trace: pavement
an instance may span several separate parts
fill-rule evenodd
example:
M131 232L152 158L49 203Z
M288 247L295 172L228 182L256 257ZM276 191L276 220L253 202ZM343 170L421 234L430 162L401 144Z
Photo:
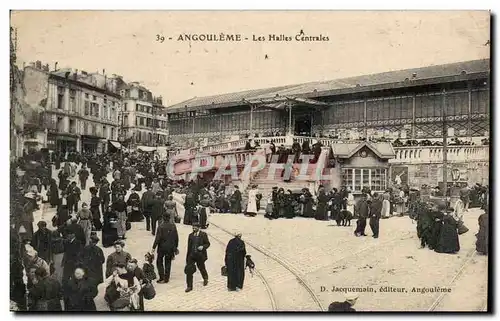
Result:
M185 293L185 281L184 268L187 239L192 227L177 223L180 240L180 254L173 262L170 282L166 284L155 284L156 296L153 300L145 301L145 311L316 311L327 308L332 301L343 301L343 294L331 288L356 287L360 295L355 308L359 311L426 311L439 298L439 293L412 293L413 288L441 286L451 288L451 292L443 297L434 310L441 311L477 311L483 309L487 295L487 256L473 255L475 247L475 235L478 229L477 217L483 212L472 208L464 217L465 225L471 230L460 236L461 251L457 254L441 254L425 249L419 249L419 241L416 235L416 225L407 217L397 217L381 220L379 239L373 239L368 225L366 237L355 237L353 233L356 224L354 220L351 227L337 227L334 222L302 218L269 220L260 215L252 218L233 214L210 214L208 232L211 244L206 264L209 275L209 283L205 288L199 272L195 275L193 292ZM247 244L247 253L252 255L258 273L252 277L247 269L244 289L238 292L228 292L226 288L226 278L219 273L224 259L225 245L231 236L226 232L241 231ZM150 250L154 239L150 232L146 231L144 222L132 223L132 229L128 231L125 249L142 264L146 252ZM35 212L35 219L49 222L56 210L44 205L40 211ZM101 284L98 296L95 300L98 310L108 310L104 298L104 289ZM90 201L90 194L88 190L82 192L82 201ZM106 256L113 252L112 248L103 248ZM387 292L392 289L401 288L403 292ZM86 186L94 186L90 178Z

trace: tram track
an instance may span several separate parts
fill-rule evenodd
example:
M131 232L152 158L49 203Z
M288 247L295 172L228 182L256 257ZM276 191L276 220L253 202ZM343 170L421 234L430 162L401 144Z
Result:
M311 285L306 281L304 277L291 263L275 254L271 251L253 243L245 240L246 244L255 250L274 261L291 273L302 287L307 291L315 306L319 307L319 311L326 311L322 302L316 294ZM374 250L380 250L382 245L387 245L397 241L409 239L413 237L411 233L406 234L408 235L399 236L380 243L364 247L347 255L334 260L328 266L339 264L340 262L355 258L359 255ZM209 224L213 226L227 234L232 235L230 231L212 222ZM273 291L269 288L271 292Z
M316 294L313 289L300 273L289 263L275 254L270 251L259 246L245 239L245 243L250 247L266 257L277 263L280 266L293 275L294 278L302 288L306 291L313 302L313 305L320 309L318 311L325 311L321 301ZM274 311L285 311L289 311L289 307L285 310L283 310L277 303L277 301L273 291L271 288L269 283L265 277L259 271L259 276L264 283L266 287L268 293L271 299ZM209 224L217 228L226 234L231 236L233 234L226 229L212 222ZM211 233L208 234L215 239L217 238Z
M460 268L452 279L449 283L447 287L452 288L456 283L463 274L464 276L464 272L469 265L477 255L477 251L475 249L471 249L467 254L467 257L460 267ZM432 312L436 311L439 306L443 301L451 292L441 292L435 299L427 311ZM488 307L488 300L487 297L485 301L477 312L486 312Z
M272 311L278 311L278 307L276 301L276 299L274 293L271 288L268 281L267 280L260 271L256 268L255 267L254 271L257 276L262 282L263 283L267 293L270 300ZM221 238L215 236L211 233L206 233L210 236L209 237L216 241L225 249L226 243L220 239Z

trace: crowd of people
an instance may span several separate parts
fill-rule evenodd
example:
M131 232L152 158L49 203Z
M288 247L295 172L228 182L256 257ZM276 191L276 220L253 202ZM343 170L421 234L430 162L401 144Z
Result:
M205 265L210 244L207 234L203 230L209 227L208 216L212 212L242 214L253 217L262 209L267 219L292 218L297 216L336 221L337 225L350 225L351 219L356 218L355 237L366 236L367 222L375 239L379 236L379 220L390 216L408 214L417 221L417 232L422 244L438 252L453 253L459 250L458 235L461 218L455 213L473 206L482 206L487 212L479 218L478 252L486 254L488 245L487 188L479 185L461 191L461 202L449 216L449 206L423 204L418 192L400 183L380 194L364 188L358 201L346 186L328 191L323 185L316 190L306 188L296 191L275 187L266 199L254 184L244 196L238 186L200 179L189 181L173 181L166 177L166 161L160 161L151 154L134 152L99 155L83 155L78 153L29 155L12 164L11 181L11 299L22 310L47 311L94 311L98 285L103 283L106 289L104 297L111 311L144 310L144 301L154 297L153 280L162 285L170 281L172 261L179 253L179 237L176 224L192 225L193 230L187 240L185 272L186 276L186 292L192 291L194 275L199 269L204 286L208 286L208 275ZM228 291L238 291L243 288L245 268L255 266L248 255L240 233L236 233L227 246L225 258ZM131 222L142 222L153 237L151 250L145 254L143 267L126 250L127 231L132 228ZM40 208L40 200L42 205L54 208L56 213L49 222L39 221L34 229L34 212ZM307 149L295 142L286 155L316 154L317 148ZM106 258L101 247L113 247L114 252ZM434 196L440 196L439 187L433 190Z
M205 287L208 283L208 275L205 265L210 244L207 234L202 230L208 227L208 214L220 203L215 195L224 194L224 185L214 182L208 184L198 180L189 182L168 180L165 176L165 163L146 153L123 153L112 155L81 155L75 152L65 155L41 155L22 159L12 165L13 196L11 217L11 299L20 310L45 311L94 311L98 285L103 283L106 289L104 298L112 311L143 311L145 299L154 297L153 279L159 284L169 283L172 260L179 254L179 239L176 224L192 225L193 232L189 235L187 243L185 272L186 276L186 292L193 291L193 275L199 270ZM228 243L225 258L229 291L237 291L243 288L244 268L253 264L246 251L240 234L236 234L234 239ZM138 267L138 260L125 251L127 233L132 227L131 223L143 221L153 237L151 251L145 254L143 267ZM42 220L37 223L38 231L34 227L34 213L40 206L55 207L55 214L49 223ZM106 258L100 245L113 248L114 252ZM242 206L235 203L234 198L230 207L236 210ZM53 178L52 171L57 171L58 182ZM92 177L93 187L86 183ZM90 193L90 199L85 199L86 191ZM153 263L156 257L156 271Z

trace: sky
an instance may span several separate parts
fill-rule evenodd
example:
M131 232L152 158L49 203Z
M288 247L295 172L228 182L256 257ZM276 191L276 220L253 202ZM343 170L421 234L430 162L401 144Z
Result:
M486 43L490 38L490 17L488 11L252 11L12 11L11 24L18 31L18 64L39 60L53 68L56 61L59 68L69 67L90 72L106 70L106 74L122 75L125 81L138 81L151 90L155 96L162 96L164 105L171 105L191 98L245 90L333 79L410 68L488 58L490 48ZM215 42L176 41L181 33L202 34L239 34L250 39L239 42ZM294 37L301 29L307 36L327 36L330 41L318 42L262 42L252 41L254 36L283 35ZM167 39L162 43L157 41L157 34Z

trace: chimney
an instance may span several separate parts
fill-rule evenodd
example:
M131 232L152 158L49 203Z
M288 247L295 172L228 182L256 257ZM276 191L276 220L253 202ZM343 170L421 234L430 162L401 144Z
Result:
M37 60L36 63L36 68L40 70L42 69L42 64L40 60Z
M77 80L78 70L79 69L76 69L73 75L73 79L76 80Z
M44 71L49 72L49 64L46 64L43 69Z
M102 70L103 74L104 76L105 74L105 69Z
M58 63L59 62L55 62L55 65L54 70L57 71Z

